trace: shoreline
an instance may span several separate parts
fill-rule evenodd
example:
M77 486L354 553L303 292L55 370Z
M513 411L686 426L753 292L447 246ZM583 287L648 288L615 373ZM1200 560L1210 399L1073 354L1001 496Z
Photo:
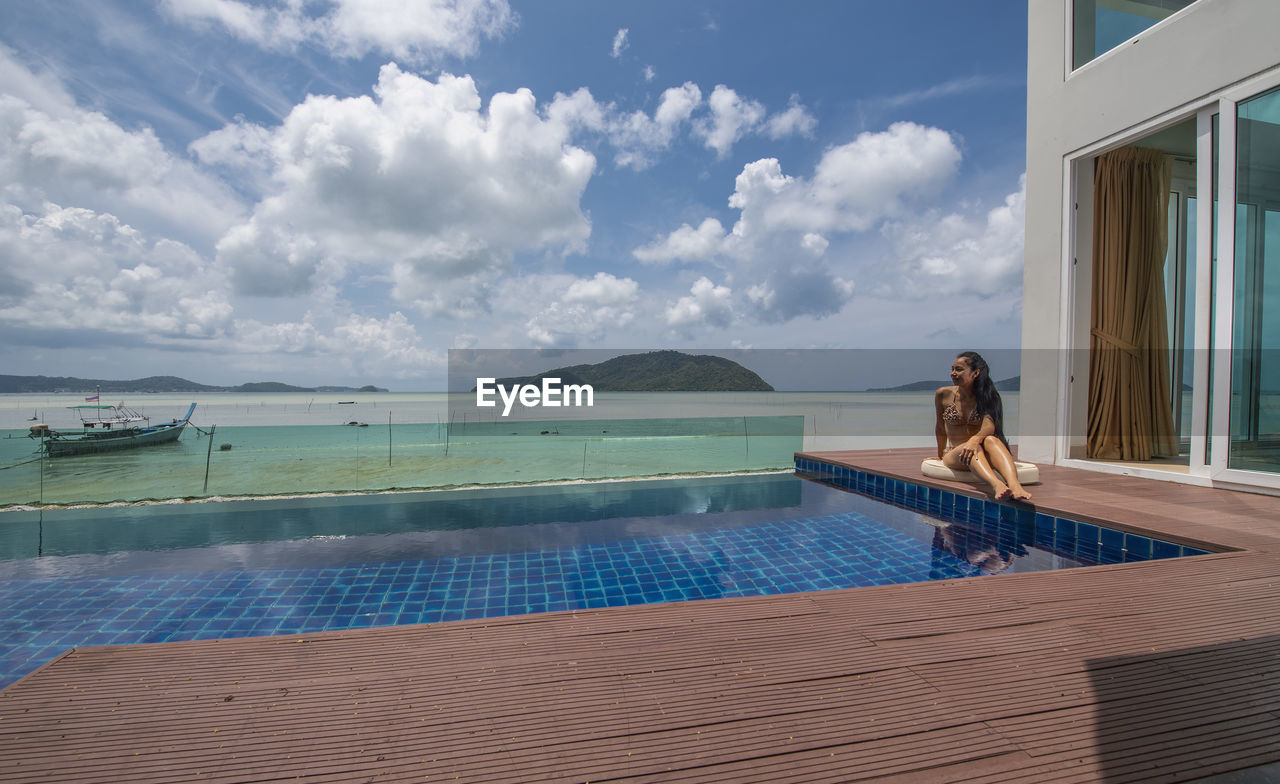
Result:
M0 515L10 512L31 512L181 505L211 503L370 496L486 489L597 484L644 481L795 473L793 468L768 468L764 469L727 472L688 472L585 479L546 480L523 483L509 482L490 484L473 484L404 488L392 488L377 490L328 491L319 492L170 498L92 503L30 505L20 504L0 506Z

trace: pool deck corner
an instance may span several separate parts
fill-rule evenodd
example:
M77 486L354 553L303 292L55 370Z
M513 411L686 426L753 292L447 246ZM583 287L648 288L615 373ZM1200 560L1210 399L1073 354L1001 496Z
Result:
M1217 551L1206 555L1148 562L820 592L647 605L289 636L74 649L0 691L0 779L6 781L252 782L296 778L301 781L620 782L1178 782L1280 762L1280 498L1042 465L1035 509ZM918 465L932 450L801 453L797 456L979 497L976 487L922 478Z

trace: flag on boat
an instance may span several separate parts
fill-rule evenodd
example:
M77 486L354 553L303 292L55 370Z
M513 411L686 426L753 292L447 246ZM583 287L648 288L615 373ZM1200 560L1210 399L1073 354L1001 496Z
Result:
M99 394L88 395L84 398L86 402L98 402L100 398Z

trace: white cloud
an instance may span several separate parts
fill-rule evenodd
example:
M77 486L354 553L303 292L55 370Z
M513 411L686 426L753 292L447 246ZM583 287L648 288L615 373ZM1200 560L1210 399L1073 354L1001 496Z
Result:
M703 138L707 147L715 150L719 158L726 157L736 142L759 126L766 113L764 106L757 101L741 98L734 90L723 85L716 85L708 101L711 115L709 119L704 118L695 128Z
M753 307L753 315L762 323L781 323L803 316L820 318L837 314L854 295L855 282L833 274L827 267L806 262L791 269L777 269L767 272L763 281L748 288L747 297Z
M608 273L598 272L593 278L576 280L568 287L563 300L569 303L603 306L623 304L635 301L638 290L638 284L630 278L618 278Z
M615 35L612 45L611 52L611 56L615 59L620 59L623 51L629 47L628 36L629 32L629 28L620 28Z
M701 90L693 82L687 82L682 85L665 90L652 118L642 111L613 117L609 123L609 142L618 150L615 160L618 165L639 170L652 166L654 153L669 148L681 126L688 121L702 101Z
M632 254L639 260L648 263L665 263L676 260L696 261L710 259L722 252L726 233L720 221L714 218L706 218L696 229L685 223L666 237L646 246L635 249Z
M113 215L47 203L34 212L25 212L13 205L0 206L0 258L5 258L6 296L0 296L0 324L54 331L88 331L143 336L149 343L162 344L221 337L230 329L232 310L226 295L226 280L189 247L169 239L151 239Z
M218 26L233 36L267 49L288 50L306 42L316 43L340 58L359 58L371 53L387 55L405 62L418 63L433 61L444 55L469 56L475 53L481 39L498 37L515 25L515 16L505 0L421 0L389 2L374 0L321 0L305 4L296 0L276 0L261 6L238 0L164 0L162 8L177 20L189 24ZM312 7L325 10L317 17L306 12Z
M734 314L732 300L732 290L725 286L717 286L704 276L693 282L688 296L682 297L666 309L666 324L680 333L689 334L696 326L727 327L734 321Z
M1017 290L1022 276L1025 208L1025 174L1020 179L1019 190L1006 196L1002 205L990 210L981 220L970 220L961 215L928 213L910 220L896 221L885 226L884 232L890 241L901 284L890 288L898 293L920 296L931 296L941 293L988 296Z
M766 124L767 132L771 139L778 139L794 135L811 137L818 120L799 102L798 96L792 95L788 109L769 118Z
M170 155L149 127L127 131L101 113L79 109L52 76L34 74L15 62L6 50L0 49L0 73L13 81L0 84L0 199L25 211L39 211L45 202L109 213L142 230L166 233L205 248L238 217L241 208L225 185L180 158ZM192 221L190 215L200 215L200 221Z
M263 322L249 319L237 321L233 349L240 358L237 364L246 368L260 368L259 372L278 374L281 367L309 368L312 375L318 359L324 365L323 378L420 378L432 372L438 373L445 365L445 350L424 348L414 325L400 311L393 311L382 319L340 311L336 313L309 312L299 321Z
M540 346L572 347L585 342L598 343L607 341L611 335L625 336L638 319L639 285L631 278L619 278L609 273L600 272L589 279L563 274L535 274L506 278L497 285L497 298L504 302L505 316L513 323L523 324L518 332L498 324L492 335L497 342L515 345L530 343Z
M806 233L801 239L801 247L815 256L820 257L824 254L830 243L827 239L819 234L813 233Z
M652 65L646 65L643 71L643 75L646 82L652 82L656 77L656 71Z
M936 195L955 174L962 156L947 132L901 121L884 132L860 134L854 141L827 150L809 181L784 175L777 159L763 159L747 165L737 179L729 205L742 211L733 233L744 237L781 230L822 232L867 230L881 220L902 214L910 202Z
M270 130L262 126L238 120L196 140L189 145L190 150L205 166L225 168L241 181L261 191L266 188L272 167L272 134Z
M778 160L770 158L748 163L737 177L728 205L740 212L731 232L725 233L719 220L708 217L696 229L687 223L654 242L633 250L634 257L648 263L711 261L732 271L734 283L745 299L720 311L749 315L764 323L777 323L803 316L825 317L839 312L854 294L855 281L838 269L839 259L827 259L832 237L864 232L891 219L904 217L912 205L937 197L958 168L960 153L946 131L900 122L881 133L863 133L847 144L828 149L809 178L785 175ZM721 323L699 315L708 312L709 282L702 287L703 298L685 297L668 311L668 322L689 329L696 325ZM724 298L733 294L722 286Z
M414 375L421 372L420 367L429 360L429 353L421 347L416 329L400 311L394 311L383 319L350 315L333 329L330 339L321 341L321 350L328 355L356 358L375 357L381 365L401 368L401 375Z
M942 83L923 89L905 92L886 98L882 102L886 108L894 109L943 97L946 97L1016 83L1012 80L978 76L954 78Z
M568 143L572 124L588 116L589 92L575 110L572 97L558 97L559 116L540 117L533 94L526 89L493 95L485 112L472 79L443 73L433 82L390 65L383 66L373 95L346 99L310 95L270 135L272 191L257 205L250 220L229 231L218 244L218 259L233 268L239 291L268 295L295 294L338 279L357 265L390 275L394 297L427 313L473 314L486 308L487 280L507 268L517 251L582 249L591 229L578 204L596 163L591 154ZM200 141L196 149L215 149L224 159L237 145Z
M573 131L586 131L603 135L615 151L615 163L620 167L641 171L654 165L659 154L678 142L685 127L709 149L715 150L718 157L726 157L736 142L748 134L764 133L774 138L797 134L809 135L817 122L793 95L789 109L766 120L766 110L760 102L742 98L733 90L721 85L716 88L706 106L708 111L698 114L704 105L702 90L692 81L664 90L652 115L642 110L622 111L613 103L598 103L588 89L583 87L568 95L557 93L547 110L547 117ZM646 68L646 79L653 79L653 69ZM222 143L240 143L238 137Z
M587 88L583 87L570 94L556 93L546 112L547 117L551 122L561 124L566 134L582 129L599 132L604 132L608 121L607 107L600 105L593 97Z
M0 43L0 89L5 94L18 99L30 107L46 115L61 116L74 111L74 101L61 82L52 74L34 72L25 67L14 58L13 50Z
M668 88L664 92L659 106L654 115L654 122L661 129L668 142L673 129L690 118L693 112L701 103L702 97L701 90L693 82L687 82L679 87Z

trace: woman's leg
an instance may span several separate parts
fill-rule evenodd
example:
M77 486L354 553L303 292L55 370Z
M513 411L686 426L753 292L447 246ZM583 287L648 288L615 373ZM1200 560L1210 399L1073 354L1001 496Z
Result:
M993 494L997 500L1002 500L1011 496L1011 490L992 468L985 455L983 450L979 450L972 458L967 465L960 460L958 453L962 447L955 447L944 454L943 462L947 467L958 470L968 470L975 474L990 486Z
M994 496L998 500L1004 500L1010 497L1012 491L1010 487L1001 480L1001 476L994 471L984 452L978 451L970 461L969 470L978 476L990 485Z
M1029 500L1032 496L1019 482L1016 466L1011 454L1005 444L999 439L994 436L988 436L983 443L984 451L992 466L1004 477L1012 496L1016 500Z

